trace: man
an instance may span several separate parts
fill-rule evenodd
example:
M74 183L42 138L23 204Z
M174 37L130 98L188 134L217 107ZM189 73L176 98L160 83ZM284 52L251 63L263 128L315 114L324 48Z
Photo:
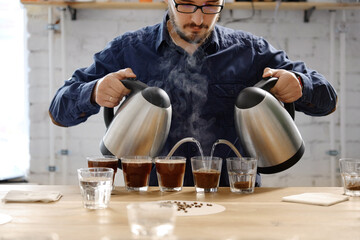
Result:
M296 110L315 116L327 115L335 110L337 97L335 91L322 75L306 67L304 63L290 61L284 52L276 50L264 39L242 31L236 31L216 25L219 15L223 8L224 0L165 0L168 5L168 11L162 23L125 34L114 39L105 49L94 56L94 62L90 67L76 70L71 79L65 82L64 86L59 89L50 106L50 115L55 124L63 126L72 126L85 121L90 115L98 113L100 107L116 107L123 98L131 92L118 81L127 78L136 78L150 86L156 86L165 90L170 98L173 110L171 126L169 136L161 154L165 156L175 144L184 137L193 137L201 143L205 155L209 155L212 144L218 139L225 139L231 142L242 152L234 125L234 108L235 100L241 90L255 84L263 78L271 76L279 78L277 84L270 91L282 102L295 102ZM174 154L188 157L184 186L192 186L193 182L189 157L200 154L195 145L189 143L181 146ZM227 146L218 145L214 155L224 158L235 155ZM224 163L219 186L228 186L228 177ZM156 172L153 168L150 185L157 185ZM257 186L261 185L258 175Z

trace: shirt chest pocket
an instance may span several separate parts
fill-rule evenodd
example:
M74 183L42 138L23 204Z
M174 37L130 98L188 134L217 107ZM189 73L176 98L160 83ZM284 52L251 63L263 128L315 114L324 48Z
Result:
M241 90L245 88L245 85L238 83L216 83L209 86L209 95L211 100L209 102L211 107L211 111L216 115L216 118L219 123L224 126L234 126L234 108L236 99L239 94Z
M238 83L216 83L211 85L210 86L210 92L213 94L218 98L230 98L228 99L236 98L241 90L245 88L246 86L242 84Z

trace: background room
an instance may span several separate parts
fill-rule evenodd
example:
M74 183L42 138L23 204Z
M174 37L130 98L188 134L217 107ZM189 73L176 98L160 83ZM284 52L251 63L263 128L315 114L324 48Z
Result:
M93 54L103 49L108 42L122 33L160 22L163 18L164 8L144 9L102 9L84 8L75 10L64 7L27 4L23 5L18 1L7 0L0 3L0 38L2 54L1 67L4 73L0 95L3 112L0 124L0 149L2 150L6 171L0 170L0 180L19 179L38 184L77 184L76 169L87 165L86 156L100 155L99 144L106 130L101 112L89 118L87 123L68 128L61 128L51 124L48 114L49 103L56 91L71 75L78 67L85 67L91 64ZM292 60L300 60L306 62L307 66L320 72L331 82L338 92L338 106L336 111L328 116L315 118L296 112L295 120L305 142L305 153L302 159L290 169L280 173L263 176L263 187L310 186L341 186L338 163L340 157L358 157L360 153L360 27L360 19L359 8L330 10L326 8L306 11L302 8L278 9L229 9L226 4L218 24L228 27L248 31L269 40L277 49L284 49ZM117 178L118 184L123 184L120 170Z

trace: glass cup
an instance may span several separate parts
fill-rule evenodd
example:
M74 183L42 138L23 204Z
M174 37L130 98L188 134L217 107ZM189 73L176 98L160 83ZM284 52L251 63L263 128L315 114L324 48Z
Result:
M169 191L181 191L182 189L185 171L186 163L186 157L176 156L167 157L165 156L155 157L155 163L157 175L160 191L164 192Z
M149 239L168 239L173 233L176 217L177 208L175 204L167 202L143 202L139 203L132 203L127 205L128 220L132 234L137 237L149 237Z
M222 164L222 159L218 157L214 157L210 158L209 156L200 157L202 156L196 156L191 158L191 162L194 181L196 192L200 193L207 192L217 192L219 184L220 177Z
M114 171L112 168L101 168L95 167L97 168L82 168L77 170L80 189L83 200L83 207L91 209L102 209L107 208L110 200L112 188L112 184Z
M127 156L121 158L121 161L124 179L126 189L129 191L146 191L148 190L150 174L152 167L152 158L148 156Z
M257 167L257 158L245 157L232 157L226 159L227 165L227 169L229 178L230 188L231 192L238 193L253 193L254 191L256 177Z
M360 196L360 159L348 158L344 158L339 160L340 167L340 171L344 188L344 191L345 195L352 196Z
M114 190L115 186L115 176L117 172L119 159L117 157L109 155L104 155L106 156L97 156L87 157L88 165L89 169L91 167L104 167L111 168L114 170L113 181L113 185L112 187Z

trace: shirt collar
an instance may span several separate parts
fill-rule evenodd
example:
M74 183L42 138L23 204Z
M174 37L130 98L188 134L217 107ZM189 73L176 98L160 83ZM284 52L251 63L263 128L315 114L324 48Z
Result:
M169 15L167 10L164 16L163 20L160 26L160 30L157 37L156 44L156 49L158 52L161 45L166 44L169 46L171 45L172 41L167 28L167 22L169 19ZM219 48L219 40L217 28L217 24L215 27L212 33L209 37L201 47L204 51L208 52L208 51L212 52L216 52Z
M158 33L157 39L156 42L156 50L158 51L161 45L165 43L168 43L166 44L170 45L171 40L167 27L167 22L169 18L168 13L168 11L166 11L165 16L164 14L163 20L160 26L160 30Z

